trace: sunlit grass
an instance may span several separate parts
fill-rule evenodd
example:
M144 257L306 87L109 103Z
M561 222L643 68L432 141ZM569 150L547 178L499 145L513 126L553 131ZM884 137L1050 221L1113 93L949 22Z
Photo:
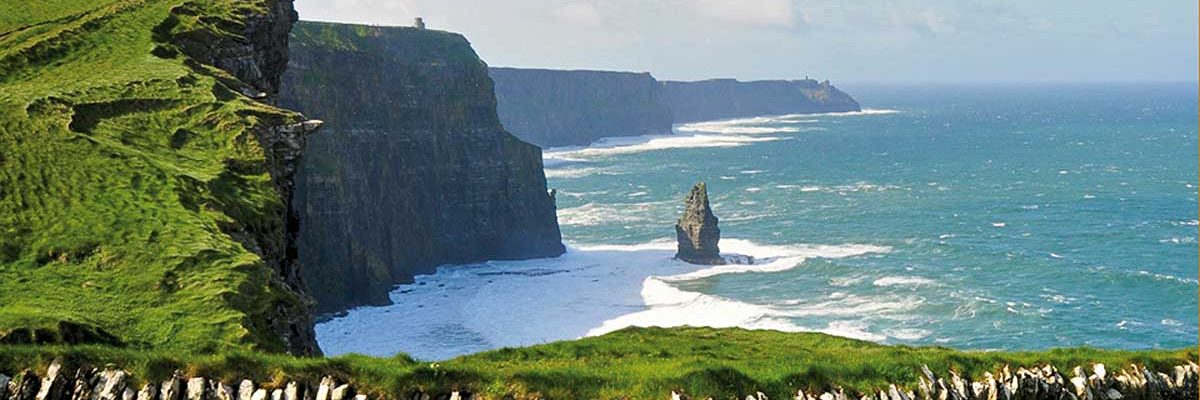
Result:
M259 125L297 119L297 115L251 101L226 86L224 72L192 63L174 45L171 38L198 32L229 36L247 12L261 12L266 1L204 0L120 0L98 1L56 0L31 2L4 2L0 7L0 337L17 330L44 341L62 340L64 323L98 330L127 346L198 350L246 349L283 350L277 335L267 325L278 304L297 304L296 296L271 280L268 265L229 232L260 238L282 237L282 203L266 171L264 155L252 131ZM185 3L201 12L172 16L171 9Z
M1197 358L1196 349L1125 351L1079 348L1032 352L967 352L935 347L888 346L822 334L702 328L632 328L602 336L529 347L489 351L436 363L416 361L404 356L381 358L354 355L330 358L299 358L243 352L191 356L165 352L149 352L97 347L0 347L0 370L17 366L46 366L55 356L94 364L113 363L152 380L165 378L177 368L189 374L233 381L244 378L281 384L288 378L314 382L329 374L376 398L410 392L418 388L430 392L466 390L491 397L540 395L546 398L664 398L674 389L701 397L727 398L762 391L774 398L789 398L799 389L822 391L838 386L852 392L884 388L892 382L914 390L922 364L941 372L953 370L972 378L1005 367L1055 365L1061 369L1103 363L1114 369L1133 363L1164 371Z

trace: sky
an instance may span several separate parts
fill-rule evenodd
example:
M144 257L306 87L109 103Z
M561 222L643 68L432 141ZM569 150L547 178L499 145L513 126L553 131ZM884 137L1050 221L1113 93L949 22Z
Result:
M429 28L463 33L488 65L564 69L589 69L652 72L659 80L695 80L712 78L765 79L793 79L808 76L843 83L993 83L1197 81L1198 71L1198 3L1193 0L891 0L559 0L295 0L301 19L381 25L411 25L414 17L422 16Z

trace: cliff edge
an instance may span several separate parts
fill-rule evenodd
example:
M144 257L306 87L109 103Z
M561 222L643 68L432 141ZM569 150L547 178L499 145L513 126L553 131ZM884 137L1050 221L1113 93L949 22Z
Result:
M673 112L675 123L679 123L770 115L861 111L860 105L849 95L839 90L827 81L819 82L811 79L799 80L770 80L745 82L732 79L714 79L694 82L666 81L662 83L662 96Z
M659 83L648 73L615 72L605 71L491 68L490 75L494 81L500 119L505 127L520 138L542 147L586 145L604 137L661 134L671 134L672 122L671 111L661 97L658 89Z
M414 275L434 272L438 265L476 262L491 259L519 259L555 256L564 253L552 196L547 193L540 149L509 134L501 126L487 69L461 34L402 27L384 27L300 21L292 33L290 66L283 80L281 104L326 121L322 134L312 139L299 174L297 201L302 217L299 254L304 278L323 313L363 304L388 304L387 294L394 284L411 281Z
M248 349L318 355L308 300L295 265L295 218L291 211L293 176L307 137L321 125L270 104L287 59L286 37L296 16L290 0L107 1L50 1L10 11L0 25L0 343L102 343L125 346L203 352Z

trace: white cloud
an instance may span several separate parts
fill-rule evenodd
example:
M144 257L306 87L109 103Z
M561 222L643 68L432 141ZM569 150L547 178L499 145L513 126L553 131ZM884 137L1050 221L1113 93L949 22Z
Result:
M602 22L602 17L598 9L591 3L580 2L578 3L570 3L552 10L551 14L558 19L564 22L588 26L599 26Z
M691 0L692 7L695 12L706 17L724 21L755 25L792 27L795 23L795 11L791 0Z
M891 15L893 23L897 26L913 30L924 35L942 35L954 33L957 29L948 19L945 15L936 11L928 9L921 10L905 9L893 9Z
M392 25L406 25L411 23L413 18L419 15L420 10L415 0L296 0L296 8L301 11L301 19Z

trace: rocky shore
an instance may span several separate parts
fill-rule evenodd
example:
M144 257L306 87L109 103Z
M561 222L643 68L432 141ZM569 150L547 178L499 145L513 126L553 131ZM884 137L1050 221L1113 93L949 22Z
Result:
M366 400L463 400L484 397L473 395L466 381L462 390L428 391L417 388L399 393L369 393L357 391L350 378L327 376L310 381L280 377L270 381L257 382L247 379L224 380L187 375L179 370L164 380L147 381L115 366L86 366L68 367L56 359L44 371L24 370L11 376L0 373L0 400ZM796 400L1189 400L1197 398L1199 366L1190 362L1165 372L1154 371L1138 365L1131 365L1111 373L1104 364L1094 364L1087 370L1080 366L1073 367L1070 373L1064 373L1052 366L1012 369L1006 366L975 381L959 376L952 371L942 378L923 366L918 382L895 383L870 393L849 393L837 387L819 393L800 390L793 396ZM673 391L662 395L664 399L683 400L692 398L687 394ZM767 400L768 396L761 392L746 394L745 400Z

